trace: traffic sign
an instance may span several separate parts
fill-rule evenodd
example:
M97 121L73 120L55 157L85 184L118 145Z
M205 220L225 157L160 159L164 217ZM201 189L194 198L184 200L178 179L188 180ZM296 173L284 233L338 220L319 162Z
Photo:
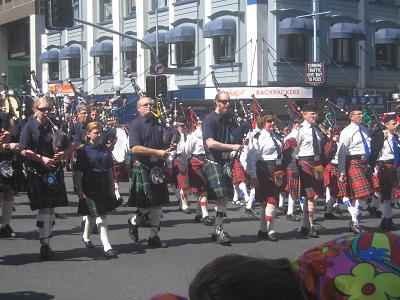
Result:
M159 62L155 64L154 69L155 73L160 74L162 74L164 71L164 67L162 63Z
M320 62L305 63L305 83L308 84L323 84L324 82L324 62L322 61Z

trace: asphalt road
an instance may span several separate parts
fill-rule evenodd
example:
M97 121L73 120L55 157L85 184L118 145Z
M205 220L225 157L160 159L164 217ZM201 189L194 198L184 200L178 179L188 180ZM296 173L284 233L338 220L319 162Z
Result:
M91 236L96 249L86 249L81 241L81 217L77 215L77 198L72 192L71 176L67 172L66 179L70 202L70 207L58 208L57 212L65 215L66 219L57 219L51 244L56 253L51 261L40 261L38 253L40 247L36 230L36 213L30 210L26 194L16 195L16 207L11 224L14 229L19 235L17 239L0 239L0 299L127 299L144 300L159 292L174 292L185 296L191 281L202 266L219 256L230 253L272 258L286 257L293 260L302 254L305 250L341 235L348 234L349 215L345 213L341 219L321 221L320 239L305 238L297 231L301 223L288 221L284 216L278 217L275 226L280 238L279 242L262 241L257 238L258 220L245 215L240 208L229 205L228 221L224 228L234 238L232 246L221 246L209 241L212 228L193 223L194 215L184 215L178 211L175 196L171 195L171 205L164 208L160 236L170 247L166 249L148 249L145 241L140 244L133 243L128 236L127 221L132 212L132 208L120 207L108 217L110 242L120 255L118 259L104 260L102 247L98 234ZM368 230L376 230L381 220L368 218L368 213L363 211L362 225ZM140 238L145 240L148 236L149 228L140 228ZM128 184L122 184L122 191L126 201L128 193ZM317 217L323 217L323 208L320 204L317 211ZM398 223L400 211L395 209L394 221ZM191 207L195 208L195 203L191 201Z

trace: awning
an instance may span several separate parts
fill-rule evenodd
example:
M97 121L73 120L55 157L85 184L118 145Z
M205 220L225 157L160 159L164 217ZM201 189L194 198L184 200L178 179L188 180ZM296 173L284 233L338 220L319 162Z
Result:
M221 17L213 20L204 25L203 32L203 37L206 38L212 38L216 36L235 36L236 34L236 22L234 19L225 17Z
M361 40L365 39L365 33L360 25L353 23L336 23L330 27L329 38L332 39L339 39L350 38L354 39Z
M137 41L129 38L124 38L121 45L120 50L122 52L132 52L137 50Z
M54 63L59 61L59 50L57 49L51 49L47 51L46 51L41 54L39 58L39 62L43 64L46 63Z
M108 41L105 41L99 42L92 46L92 47L90 51L90 56L95 57L111 55L113 55L113 46L112 42L107 40Z
M181 42L194 42L195 40L195 30L194 26L190 25L180 25L171 29L167 32L165 37L165 41L167 44L171 44Z
M400 31L399 29L391 28L382 28L375 32L375 44L400 44Z
M280 21L279 24L279 34L282 35L300 34L305 35L312 34L313 28L313 24L312 20L303 18L289 17L291 18L286 18Z
M151 47L156 48L156 31L154 31L154 32L146 34L143 38L143 41L147 42ZM164 30L159 30L158 33L158 46L161 47L166 46L165 39L166 31ZM147 48L148 47L143 44L142 45L143 48Z
M79 46L68 46L70 47L65 47L61 49L59 57L59 60L67 60L76 59L80 59L81 54L81 50Z

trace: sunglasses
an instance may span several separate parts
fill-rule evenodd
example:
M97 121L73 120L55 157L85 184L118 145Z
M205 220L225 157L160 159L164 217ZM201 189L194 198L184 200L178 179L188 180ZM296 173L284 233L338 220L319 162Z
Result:
M272 119L267 119L266 121L267 123L271 123L275 121Z
M36 108L37 110L43 113L47 112L51 112L51 108L47 107L43 107L39 108L40 107Z
M219 100L217 101L224 104L227 104L231 101L227 100Z

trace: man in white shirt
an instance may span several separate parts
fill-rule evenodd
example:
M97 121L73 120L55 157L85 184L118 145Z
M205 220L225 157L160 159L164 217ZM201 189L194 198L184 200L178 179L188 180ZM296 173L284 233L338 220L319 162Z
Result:
M362 117L363 115L361 106L355 104L350 112L350 117L351 123L346 127L342 131L339 139L340 143L338 149L338 168L340 177L339 180L348 184L349 188L349 192L348 196L350 200L344 201L344 204L348 209L352 217L350 224L350 228L353 232L358 233L365 232L359 224L359 218L361 214L361 209L363 204L373 193L373 191L370 179L371 175L367 173L369 168L368 159L370 155L370 136L369 132L362 124ZM354 206L352 205L351 200L355 201Z

